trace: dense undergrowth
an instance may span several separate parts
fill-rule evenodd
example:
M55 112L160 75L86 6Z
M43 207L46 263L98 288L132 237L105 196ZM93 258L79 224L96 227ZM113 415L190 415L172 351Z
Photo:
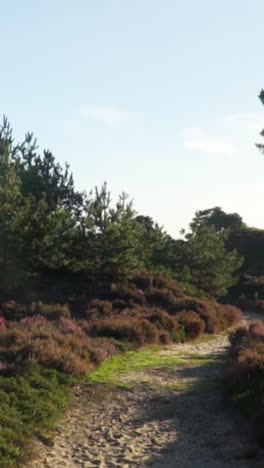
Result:
M226 380L226 387L235 403L243 414L253 423L260 441L264 445L264 430L263 426L264 410L264 324L260 322L253 322L248 325L241 326L231 333L230 338L231 347L230 348L230 357Z
M116 283L99 294L95 291L93 295L78 298L63 304L47 304L39 302L23 304L14 301L2 302L0 323L0 467L16 466L17 460L21 460L21 454L26 454L30 445L29 441L32 436L41 436L49 430L57 416L67 405L71 384L84 378L109 358L125 350L135 350L140 346L176 343L197 338L204 333L212 334L217 333L239 322L241 317L239 309L207 300L197 299L185 295L175 282L158 277L142 276L124 284Z

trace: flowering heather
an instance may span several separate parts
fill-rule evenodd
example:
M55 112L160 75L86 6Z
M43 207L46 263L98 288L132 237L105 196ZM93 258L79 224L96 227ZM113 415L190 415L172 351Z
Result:
M41 315L35 315L33 316L28 316L24 318L18 322L20 326L21 326L27 330L30 331L34 328L36 329L43 328L47 327L48 323L47 319Z
M3 370L7 369L8 366L6 362L0 361L0 371Z
M71 319L67 319L63 317L61 317L59 324L59 328L62 333L65 334L72 334L83 335L85 334L83 330L77 323L77 322Z
M7 324L7 320L2 316L0 316L0 332L4 332L6 330Z
M95 358L97 363L99 364L108 359L114 355L117 354L117 349L115 345L110 341L105 339L94 339L95 348Z

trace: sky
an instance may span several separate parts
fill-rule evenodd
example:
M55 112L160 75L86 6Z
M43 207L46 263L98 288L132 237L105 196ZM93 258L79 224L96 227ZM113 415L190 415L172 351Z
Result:
M257 96L264 85L263 44L264 32L263 26L264 0L132 0L48 0L44 2L33 0L0 0L1 12L1 40L0 113L7 115L13 128L15 139L21 141L28 130L37 136L40 151L48 147L60 163L69 162L78 189L88 191L106 181L115 199L122 190L130 195L138 213L148 215L164 227L171 235L178 236L181 228L187 226L196 211L220 205L226 212L238 212L249 225L264 229L264 158L255 147L255 143L261 141L259 133L264 126L264 110Z

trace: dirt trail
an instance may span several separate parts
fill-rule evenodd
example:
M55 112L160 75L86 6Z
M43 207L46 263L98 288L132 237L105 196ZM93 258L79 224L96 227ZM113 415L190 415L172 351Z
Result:
M147 369L143 371L131 372L120 377L120 382L131 386L131 389L109 388L103 385L82 387L76 390L71 409L57 428L53 447L40 446L40 455L38 459L26 467L50 468L97 467L141 467L150 466L154 468L172 467L177 468L249 468L264 467L263 451L258 447L251 429L234 409L230 407L224 397L222 388L223 360L228 344L227 336L219 335L214 340L198 344L187 344L170 346L158 352L171 355L180 352L185 360L184 365ZM195 364L191 354L196 356Z

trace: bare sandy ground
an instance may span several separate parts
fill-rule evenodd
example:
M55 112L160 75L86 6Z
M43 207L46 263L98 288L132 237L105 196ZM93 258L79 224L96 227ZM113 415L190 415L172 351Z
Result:
M189 468L264 468L264 454L257 444L251 429L225 399L222 386L223 360L228 344L226 335L218 335L214 341L197 344L174 345L160 352L165 353L186 353L186 365L132 372L122 377L122 382L131 385L131 389L109 388L105 386L84 386L76 389L71 408L57 427L53 446L47 447L38 442L39 457L27 466L29 468L118 467ZM206 358L205 365L194 365L188 357L189 353L196 353L201 359Z

